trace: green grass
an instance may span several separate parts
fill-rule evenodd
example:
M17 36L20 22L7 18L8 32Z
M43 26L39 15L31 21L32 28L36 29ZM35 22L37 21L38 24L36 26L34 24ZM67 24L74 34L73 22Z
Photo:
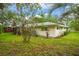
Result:
M14 35L11 33L6 33L0 34L0 55L16 55L18 56L21 55L19 56L23 55L30 56L28 55L37 56L37 55L40 56L38 55L43 56L41 55L45 56L49 56L54 55L52 56L56 55L54 56L60 55L58 56L63 55L71 56L74 55L79 55L79 31L78 33L76 32L72 33L70 33L67 35L60 38L51 38L37 37L33 37L35 36L31 37L31 39L29 43L23 43L22 41L22 37L20 36Z

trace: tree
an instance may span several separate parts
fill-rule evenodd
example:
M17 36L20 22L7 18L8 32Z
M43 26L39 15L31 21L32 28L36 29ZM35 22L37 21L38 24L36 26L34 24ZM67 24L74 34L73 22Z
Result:
M23 37L23 42L29 42L32 34L32 29L33 29L33 27L29 27L29 25L28 24L33 24L34 21L32 21L33 17L35 15L36 12L40 8L40 5L36 3L36 4L32 4L32 3L20 4L20 3L16 4L16 6L18 11L18 18L20 15L21 19L20 22L21 22L20 32L21 31L22 37ZM27 15L27 16L30 15L30 19L31 19L31 21L25 19L25 16ZM24 12L23 12L23 7L24 7ZM30 10L27 12L26 10ZM24 13L24 12L26 12ZM25 14L26 13L26 14Z
M79 12L78 14L79 8L79 4L74 4L70 3L72 4L56 4L52 5L53 7L52 6L49 12L49 14L50 16L52 12L57 9L62 7L63 9L64 7L64 14L63 12L60 19L62 19L58 21L63 21L63 20L68 23L66 24L69 25L69 26L77 31L79 31L79 25L78 27L79 23ZM68 8L67 9L67 7L68 7ZM73 21L73 19L74 19L74 20Z
M78 10L79 12L79 8L78 4L74 4L70 5L70 6L69 10L62 14L63 19L65 17L69 18L68 17L72 18L69 20L71 20L70 27L76 30L77 31L79 31L79 25L78 27L79 23L79 15Z
M0 23L1 21L2 25L0 25L0 31L2 34L3 30L3 22L7 19L5 11L6 10L9 8L7 7L11 4L8 4L0 3Z

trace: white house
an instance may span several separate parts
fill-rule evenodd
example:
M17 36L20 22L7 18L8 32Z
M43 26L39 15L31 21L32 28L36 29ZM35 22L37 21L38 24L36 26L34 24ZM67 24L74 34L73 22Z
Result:
M48 22L42 22L44 23L40 23L28 24L29 27L34 26L35 27L35 31L36 35L45 37L49 36L47 37L59 37L63 35L64 35L64 34L66 31L67 26L61 25L56 23Z

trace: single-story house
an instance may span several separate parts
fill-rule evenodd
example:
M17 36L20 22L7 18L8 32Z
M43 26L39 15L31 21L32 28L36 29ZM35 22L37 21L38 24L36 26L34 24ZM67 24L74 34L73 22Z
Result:
M49 22L42 22L44 23L40 23L28 24L28 26L35 26L35 30L33 31L36 33L33 33L39 36L48 37L59 37L63 35L64 35L64 34L66 31L68 27L69 26L65 26L60 24ZM27 26L27 25L26 24L26 26Z

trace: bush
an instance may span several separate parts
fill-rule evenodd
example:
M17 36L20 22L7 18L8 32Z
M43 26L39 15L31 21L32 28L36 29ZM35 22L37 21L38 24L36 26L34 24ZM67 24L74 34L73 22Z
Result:
M0 25L0 35L3 31L3 27L4 26Z

